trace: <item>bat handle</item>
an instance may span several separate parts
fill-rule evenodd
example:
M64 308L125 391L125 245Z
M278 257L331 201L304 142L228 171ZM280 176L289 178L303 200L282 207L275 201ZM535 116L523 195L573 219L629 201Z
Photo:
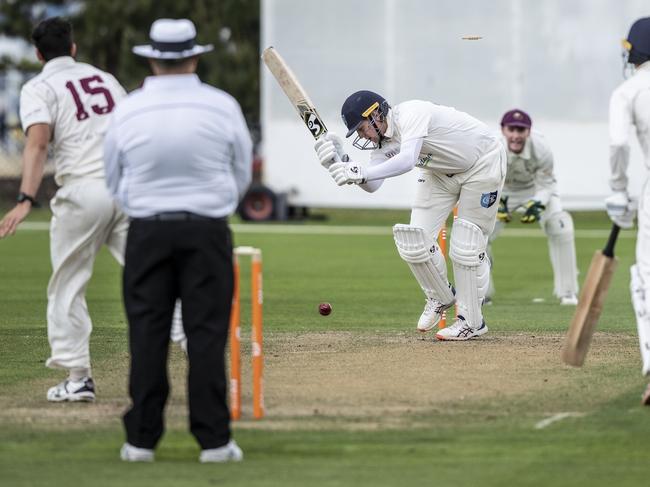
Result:
M608 240L606 245L602 252L606 256L612 258L614 257L614 248L619 234L620 228L615 222L612 226Z

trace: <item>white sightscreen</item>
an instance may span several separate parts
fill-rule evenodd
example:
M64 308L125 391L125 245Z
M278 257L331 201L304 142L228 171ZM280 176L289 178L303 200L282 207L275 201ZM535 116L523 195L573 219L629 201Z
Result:
M622 80L621 41L636 18L650 15L648 0L467 0L329 0L325 3L308 0L262 0L262 48L274 45L296 73L331 130L343 136L345 129L339 115L342 101L355 90L368 89L381 93L392 105L415 97L453 106L480 119L498 131L501 114L516 106L532 114L534 128L545 134L553 149L560 193L567 209L603 208L603 200L609 193L609 175L607 123L608 100L612 91ZM289 193L289 203L300 206L410 208L415 180L411 173L386 181L379 191L371 195L355 187L338 188L317 161L311 137L266 67L262 65L262 154L264 158L264 182L275 191ZM645 170L636 141L633 146L631 168L632 193L639 193ZM347 146L352 160L366 162L368 154ZM464 35L481 35L482 41L461 40Z

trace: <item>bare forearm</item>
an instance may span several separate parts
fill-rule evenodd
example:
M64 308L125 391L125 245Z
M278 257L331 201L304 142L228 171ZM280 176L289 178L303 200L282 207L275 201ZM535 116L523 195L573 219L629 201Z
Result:
M40 186L43 177L44 167L47 157L47 145L37 144L28 144L25 148L23 154L23 173L20 187L20 191L25 193L31 196L35 196Z
M32 198L34 198L42 180L45 162L47 157L47 152L48 142L50 138L50 127L46 124L36 124L28 128L26 145L23 151L23 174L20 189L20 191ZM22 198L0 221L0 238L14 234L18 226L28 215L31 210L33 200Z

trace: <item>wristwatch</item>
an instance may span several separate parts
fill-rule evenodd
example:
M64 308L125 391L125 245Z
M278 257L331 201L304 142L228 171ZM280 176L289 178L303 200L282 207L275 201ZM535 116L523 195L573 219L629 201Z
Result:
M17 197L17 202L20 203L27 201L29 201L33 207L39 206L35 198L23 192L20 192Z

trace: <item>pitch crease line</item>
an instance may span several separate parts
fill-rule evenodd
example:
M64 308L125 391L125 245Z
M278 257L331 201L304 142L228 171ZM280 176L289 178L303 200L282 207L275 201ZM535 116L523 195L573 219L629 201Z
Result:
M540 421L535 424L535 429L543 429L549 426L554 423L565 419L574 417L576 418L585 416L585 413L569 412L562 412L564 413L559 413L544 419Z

